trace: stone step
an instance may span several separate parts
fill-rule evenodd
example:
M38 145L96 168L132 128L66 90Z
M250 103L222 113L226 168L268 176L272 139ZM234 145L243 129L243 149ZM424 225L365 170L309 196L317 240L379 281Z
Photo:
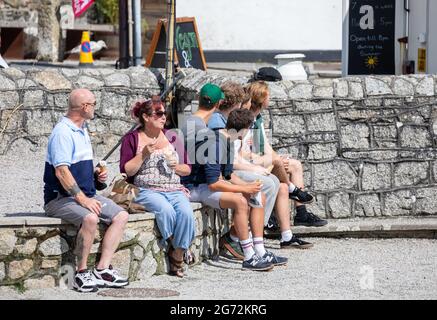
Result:
M319 237L336 237L341 236L345 237L349 236L360 237L381 237L385 236L390 237L399 236L412 237L437 237L437 217L432 216L406 217L391 217L375 218L371 217L363 218L339 219L328 219L329 223L325 226L321 227L312 227L296 226L292 227L292 232L300 236ZM44 213L15 213L0 216L0 227L45 226L66 225L68 223L60 219L47 217ZM145 213L131 214L129 218L130 222L150 220L154 220L154 214L147 212ZM198 210L202 208L201 203L192 203L193 210ZM274 236L276 234L269 234Z
M402 237L425 238L437 238L437 217L427 216L421 216L419 217L393 217L375 218L371 217L363 218L341 219L330 219L328 224L322 227L310 227L298 226L291 228L294 233L301 236L318 237L366 237L370 238L389 237Z
M40 226L42 225L47 226L64 225L68 225L69 223L58 218L54 218L48 217L42 212L37 212L35 213L7 213L2 216L0 213L0 228L5 227L12 227L35 226ZM154 214L148 212L142 213L130 214L129 218L129 222L152 220L154 219ZM192 206L193 210L198 210L202 208L201 203L194 203L193 201Z

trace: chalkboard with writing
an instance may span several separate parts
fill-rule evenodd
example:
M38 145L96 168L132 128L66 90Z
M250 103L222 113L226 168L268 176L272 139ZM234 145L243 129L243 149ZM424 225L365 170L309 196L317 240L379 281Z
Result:
M395 20L396 0L350 0L349 5L349 20L348 25L349 29L348 40L348 74L353 75L376 74L395 74Z
M182 68L194 68L203 70L207 69L206 63L200 42L194 17L176 18L175 39L175 58L176 60ZM164 19L159 20L153 37L151 45L146 61L146 67L165 68L166 46L166 39L167 35L166 30L166 20Z

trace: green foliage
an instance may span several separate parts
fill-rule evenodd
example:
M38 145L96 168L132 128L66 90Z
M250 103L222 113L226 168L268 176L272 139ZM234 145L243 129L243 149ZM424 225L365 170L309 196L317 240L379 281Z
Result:
M96 0L95 3L95 7L99 22L114 24L112 25L118 24L119 8L119 1L117 0Z
M144 17L141 21L142 27L142 33L145 34L146 34L149 29L149 26L147 21Z
M18 292L21 294L23 294L26 290L25 286L24 288L24 283L22 282L18 282L20 283L17 283L13 285L14 287L17 291Z

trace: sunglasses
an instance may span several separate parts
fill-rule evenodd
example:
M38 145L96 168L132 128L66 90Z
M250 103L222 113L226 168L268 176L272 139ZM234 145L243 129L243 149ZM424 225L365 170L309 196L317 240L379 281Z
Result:
M164 111L158 111L151 113L155 115L159 118L163 117L161 116L166 116L166 112Z
M94 107L96 107L96 102L91 103L87 102L83 103L91 106Z

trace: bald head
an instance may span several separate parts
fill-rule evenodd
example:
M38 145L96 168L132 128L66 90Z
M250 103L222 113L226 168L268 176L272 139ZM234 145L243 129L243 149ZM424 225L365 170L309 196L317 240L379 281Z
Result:
M93 93L87 89L80 88L82 89L75 89L70 93L69 100L69 110L75 110L79 109L82 105L84 103L90 103L96 100Z

